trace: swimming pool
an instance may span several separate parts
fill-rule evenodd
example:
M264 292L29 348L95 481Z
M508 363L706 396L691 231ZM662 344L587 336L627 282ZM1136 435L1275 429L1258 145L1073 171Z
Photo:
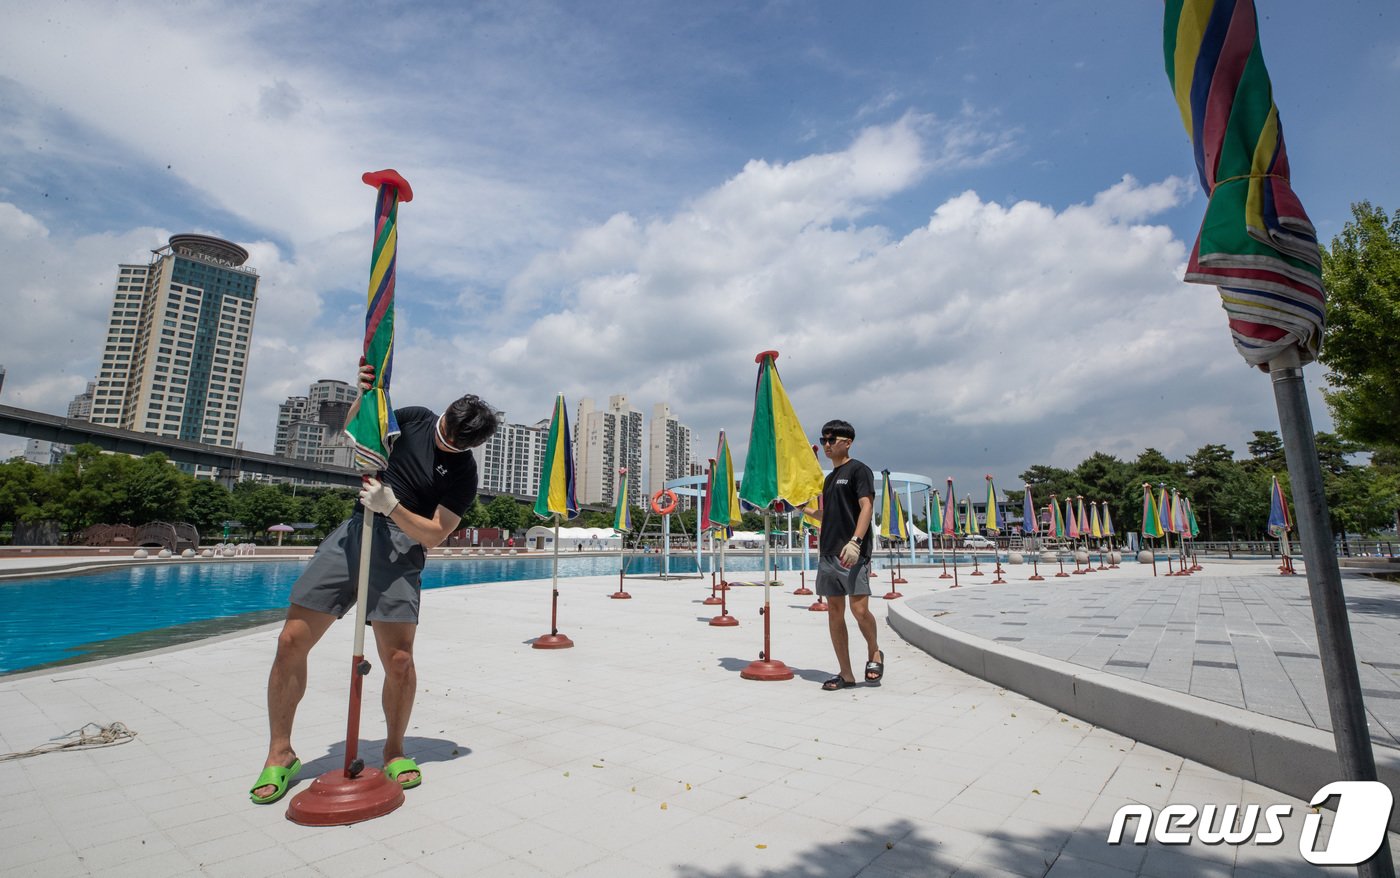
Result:
M87 660L185 642L282 618L292 584L306 561L178 562L117 568L86 574L29 579L0 584L0 675L55 663ZM552 557L474 559L432 558L423 573L423 587L429 589L468 584L546 579L551 576ZM616 575L620 566L618 556L559 556L560 577ZM629 559L628 574L654 575L660 570L660 555L641 555ZM760 555L731 555L725 563L728 571L758 571L762 565ZM683 575L697 570L694 555L670 557L670 572ZM800 569L801 555L777 557L780 570Z

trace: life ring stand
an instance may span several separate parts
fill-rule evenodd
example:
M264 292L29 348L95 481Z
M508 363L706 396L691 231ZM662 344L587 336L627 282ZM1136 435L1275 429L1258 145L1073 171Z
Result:
M651 508L654 513L661 515L668 515L672 513L676 510L678 503L678 498L675 492L663 488L651 497Z

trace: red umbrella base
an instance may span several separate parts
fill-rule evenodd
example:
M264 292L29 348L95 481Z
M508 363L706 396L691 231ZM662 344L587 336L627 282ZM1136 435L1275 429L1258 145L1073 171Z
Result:
M709 625L717 627L728 627L737 626L739 622L736 617L735 617L726 614L714 617L710 620Z
M628 593L620 590L610 595L610 598L615 599L631 599L632 596Z
M779 681L792 679L794 675L793 671L781 661L775 660L754 660L740 674L742 678L746 679L764 681Z
M353 824L388 814L403 804L405 797L400 785L386 776L380 769L367 768L353 779L346 776L344 768L327 772L314 780L307 789L293 797L286 813L287 819L298 824L310 826L333 826Z
M539 649L560 649L573 647L574 643L566 635L558 634L548 634L536 638L532 643L532 648Z

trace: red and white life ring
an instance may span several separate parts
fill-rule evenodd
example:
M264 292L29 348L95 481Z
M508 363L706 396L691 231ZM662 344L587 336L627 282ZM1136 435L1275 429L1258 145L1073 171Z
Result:
M651 501L651 508L654 513L662 515L668 515L676 510L678 503L677 495L673 491L664 489L652 496Z

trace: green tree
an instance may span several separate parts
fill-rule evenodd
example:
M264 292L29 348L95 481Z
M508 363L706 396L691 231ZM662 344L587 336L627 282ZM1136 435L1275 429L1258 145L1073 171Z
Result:
M318 535L323 537L327 535L352 514L357 493L352 489L337 489L323 492L312 503L307 519L316 525Z
M45 468L17 457L0 465L0 524L37 521L45 517L46 508L52 505L57 485L51 473Z
M531 520L534 516L524 506L508 495L502 494L493 498L486 508L487 517L490 522L489 526L499 528L508 532L519 530L528 527Z
M138 525L145 523L127 518L128 505L126 494L127 472L134 464L133 459L124 455L104 454L98 446L84 443L76 446L60 463L55 472L55 489L50 502L45 505L42 517L56 519L68 532L76 532L98 523L124 523Z
M121 512L121 517L135 524L157 521L177 522L185 520L188 515L192 478L180 472L163 453L155 452L133 461L126 469L123 488L125 508Z
M1352 205L1353 219L1322 253L1324 284L1327 290L1327 325L1320 360L1329 370L1327 381L1334 390L1325 394L1339 433L1347 439L1378 447L1400 445L1400 359L1394 355L1394 340L1400 336L1400 211L1389 217L1383 209L1364 201Z
M476 528L489 527L489 518L486 507L481 503L479 498L475 498L472 505L463 514L460 526Z
M1284 448L1281 438L1276 431L1257 431L1252 432L1254 438L1246 444L1251 457L1251 464L1268 472L1281 473L1286 470L1286 462Z
M232 518L232 499L229 490L220 483L215 481L202 479L192 479L189 488L187 520L196 527L205 541L216 541L222 538L223 522Z
M232 503L234 518L242 522L246 530L256 537L264 537L269 526L290 519L291 497L276 486L259 482L244 481L236 484L232 492Z

